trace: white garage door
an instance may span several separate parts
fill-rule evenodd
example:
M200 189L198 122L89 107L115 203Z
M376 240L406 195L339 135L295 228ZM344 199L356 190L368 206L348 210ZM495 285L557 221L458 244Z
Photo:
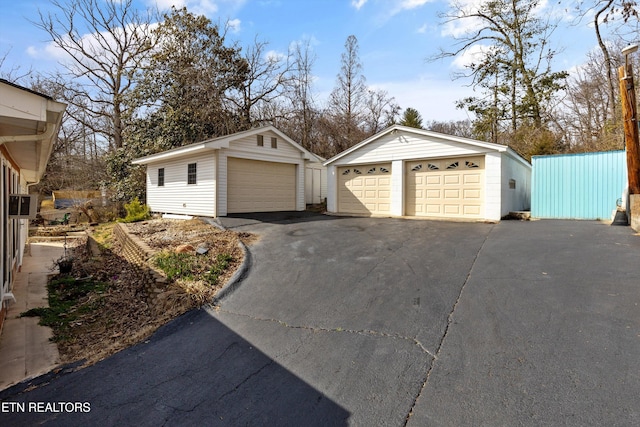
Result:
M382 164L366 165L342 167L338 168L338 211L344 213L367 214L390 214L391 190L391 163Z
M286 211L296 211L296 165L292 164L250 160L229 157L227 161L227 213Z
M451 218L481 218L483 214L483 205L484 157L471 157L469 158L459 158L412 161L406 163L406 185L405 214L411 216L425 216Z

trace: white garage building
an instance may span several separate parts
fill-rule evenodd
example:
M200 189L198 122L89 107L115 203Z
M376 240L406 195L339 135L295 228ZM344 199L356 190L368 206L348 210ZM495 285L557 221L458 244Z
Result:
M531 165L507 146L447 135L420 129L394 125L324 162L327 167L327 209L330 213L343 214L420 217L475 220L499 220L510 212L528 210L530 206Z
M168 214L216 217L234 213L282 211L301 211L305 209L305 199L317 198L315 194L305 195L305 178L307 166L317 168L321 159L305 149L274 127L267 126L199 142L134 160L133 164L147 165L146 182L148 204L152 212ZM316 190L315 186L311 186L308 191Z

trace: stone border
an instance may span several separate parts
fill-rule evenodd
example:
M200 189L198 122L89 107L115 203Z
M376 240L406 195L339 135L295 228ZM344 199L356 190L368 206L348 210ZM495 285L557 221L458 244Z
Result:
M131 234L127 226L121 222L114 225L114 237L122 244L122 251L121 255L134 267L137 274L143 282L143 286L147 297L148 304L153 307L157 301L160 294L166 291L167 279L163 272L152 267L148 262L149 260L156 252L135 235ZM100 251L97 243L89 231L87 231L88 239L87 243L92 254L97 255Z
M238 238L238 245L243 253L243 261L241 265L227 282L216 294L211 302L211 305L216 306L220 305L223 300L229 296L236 290L247 275L251 264L252 259L251 254L246 245ZM220 222L213 218L201 217L199 219L226 232L227 229Z

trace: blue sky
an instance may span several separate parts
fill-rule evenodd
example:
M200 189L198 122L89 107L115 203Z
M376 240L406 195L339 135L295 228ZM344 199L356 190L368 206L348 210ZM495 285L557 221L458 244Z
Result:
M250 45L255 38L269 42L268 50L285 53L291 43L310 38L316 58L313 70L316 77L314 88L321 103L335 85L346 38L352 34L358 38L364 77L372 88L386 90L403 109L410 107L418 109L425 121L461 120L468 117L466 112L455 108L455 101L474 94L468 80L453 79L452 74L460 70L461 58L430 62L425 59L438 52L439 48L452 49L451 33L465 29L459 26L455 28L441 24L437 14L447 10L451 0L135 0L141 9L152 1L164 9L172 5L187 7L190 12L204 14L215 22L232 22L234 26L228 37L245 46ZM0 56L8 54L3 68L18 67L22 70L46 71L56 67L56 58L47 47L47 34L34 27L28 20L38 20L38 10L45 12L53 9L49 0L0 0L2 11L0 15ZM578 22L565 1L561 7L554 1L542 1L541 13L545 16L557 16L561 25L551 38L555 48L561 51L554 64L556 69L572 70L585 61L587 53L597 46L594 32L587 19ZM456 0L465 4L477 3L483 0Z

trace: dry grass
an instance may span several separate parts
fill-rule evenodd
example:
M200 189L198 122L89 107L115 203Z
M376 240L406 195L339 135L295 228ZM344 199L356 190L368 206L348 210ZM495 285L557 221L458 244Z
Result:
M191 244L194 248L204 244L210 249L206 256L214 258L220 253L232 256L228 266L213 286L203 280L176 280L168 284L156 299L150 300L135 269L121 256L119 244L111 236L108 228L102 227L99 232L102 254L96 258L87 250L86 245L80 244L73 251L75 259L73 273L75 277L89 277L108 284L107 290L99 295L87 295L87 299L94 298L91 311L74 321L71 337L57 343L63 363L84 360L86 366L127 347L145 340L159 327L187 311L209 303L240 266L243 260L243 253L238 244L239 240L250 242L252 235L220 230L199 220L186 221L178 220L153 220L139 223L128 224L129 229L152 248L159 251L173 251L179 244Z

